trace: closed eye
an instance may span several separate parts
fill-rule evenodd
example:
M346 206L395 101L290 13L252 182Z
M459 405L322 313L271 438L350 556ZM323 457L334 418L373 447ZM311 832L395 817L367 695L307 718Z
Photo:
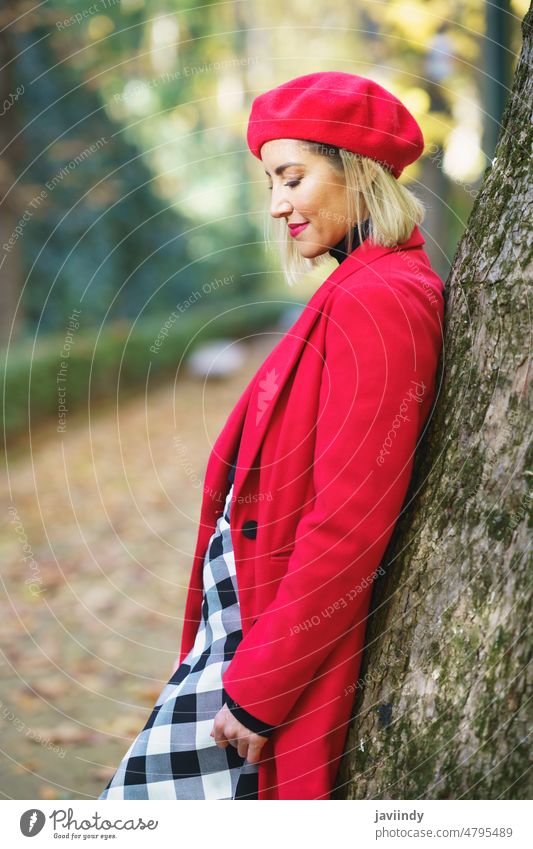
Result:
M293 180L295 181L290 181L283 185L293 188L297 186L302 181L300 180ZM272 191L273 187L269 185L267 190Z

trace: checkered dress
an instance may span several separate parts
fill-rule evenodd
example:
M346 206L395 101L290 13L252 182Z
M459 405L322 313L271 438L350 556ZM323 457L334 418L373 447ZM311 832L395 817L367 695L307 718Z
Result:
M218 748L210 734L215 716L224 703L222 677L242 637L234 555L230 531L230 506L234 483L229 488L222 514L218 519L204 558L202 616L194 645L163 689L144 728L133 741L99 799L257 799L258 764L251 764L241 757L233 745Z

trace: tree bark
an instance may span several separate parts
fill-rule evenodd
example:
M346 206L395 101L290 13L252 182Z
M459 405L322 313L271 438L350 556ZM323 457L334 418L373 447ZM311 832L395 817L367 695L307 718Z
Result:
M531 276L532 237L531 147L532 143L532 8L522 22L523 46L502 121L502 130L492 165L487 170L446 284L445 339L437 383L439 390L431 421L417 454L414 473L403 510L382 563L387 573L375 585L361 676L357 684L353 720L333 797L347 799L531 799L527 734L530 686L528 679L530 602L527 569L527 526L531 498L527 399L530 316L526 285Z

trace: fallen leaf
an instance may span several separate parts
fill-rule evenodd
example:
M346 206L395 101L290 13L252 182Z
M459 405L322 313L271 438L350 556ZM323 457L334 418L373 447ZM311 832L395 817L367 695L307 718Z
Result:
M51 785L44 784L39 789L38 798L45 799L55 799L59 798L57 789Z
M54 743L66 743L85 742L91 738L91 731L83 728L72 723L61 723L50 728L33 728L36 737L47 740ZM38 738L33 742L39 742ZM33 739L31 736L29 739Z

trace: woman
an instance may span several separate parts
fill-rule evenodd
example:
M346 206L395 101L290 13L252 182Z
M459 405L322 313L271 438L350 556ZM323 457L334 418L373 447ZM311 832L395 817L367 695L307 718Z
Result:
M443 324L443 283L431 268L419 228L425 211L415 196L397 182L402 170L422 154L423 138L418 124L399 100L371 80L345 73L325 72L296 78L254 99L246 140L266 172L283 266L289 285L302 273L334 256L338 263L249 383L228 418L209 456L179 659L143 731L137 736L100 798L247 799L330 799L345 742L361 661L372 583L406 496L416 447L432 411Z

